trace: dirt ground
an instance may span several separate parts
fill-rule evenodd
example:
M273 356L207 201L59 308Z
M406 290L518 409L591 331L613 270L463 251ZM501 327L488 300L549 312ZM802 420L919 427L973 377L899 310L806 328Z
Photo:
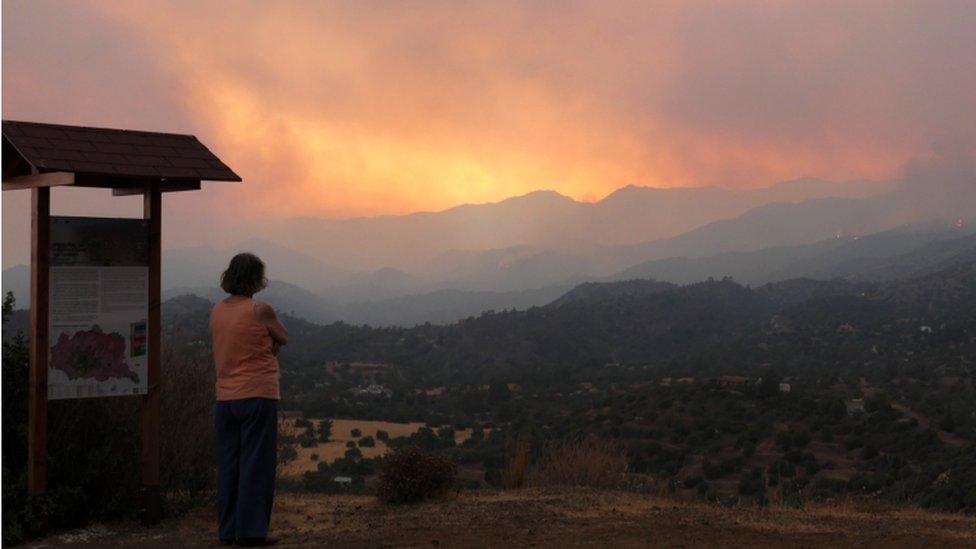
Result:
M277 502L272 528L285 547L788 547L976 547L976 518L926 512L917 509L846 503L799 508L728 508L624 492L577 490L533 490L452 494L440 500L409 506L385 506L370 496L326 495L282 495ZM213 510L201 509L148 530L133 524L103 525L59 535L32 543L30 547L98 547L121 546L154 547L216 547Z

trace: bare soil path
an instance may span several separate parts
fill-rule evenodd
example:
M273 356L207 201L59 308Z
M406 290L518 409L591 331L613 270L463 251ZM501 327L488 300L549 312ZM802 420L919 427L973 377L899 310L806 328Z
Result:
M282 495L276 505L273 528L284 547L733 547L976 547L976 518L886 506L842 503L809 506L802 509L741 507L729 508L623 492L607 492L578 489L466 493L412 506L385 506L368 496ZM104 547L117 546L182 548L215 546L213 510L202 509L149 530L132 524L99 526L35 541L30 547Z

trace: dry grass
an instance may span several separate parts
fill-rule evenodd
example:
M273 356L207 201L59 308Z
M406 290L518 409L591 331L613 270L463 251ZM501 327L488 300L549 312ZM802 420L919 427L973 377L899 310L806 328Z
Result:
M167 374L162 376L160 437L161 469L162 485L169 488L171 497L181 499L186 498L191 502L199 495L211 493L215 484L215 434L213 424L214 388L214 372L209 362L192 357L185 357L164 347L162 354L163 366Z
M568 441L551 443L545 447L540 458L530 471L529 484L536 487L557 486L589 487L598 488L616 488L622 486L628 467L626 452L622 446L610 440L589 438L578 441Z
M348 441L356 442L360 438L352 436L352 430L359 429L361 436L371 436L375 439L377 430L386 431L391 439L410 435L418 431L425 424L416 422L410 423L396 423L381 421L346 419L333 419L332 435L329 442L319 443L305 449L296 444L297 458L280 466L280 475L290 477L301 476L304 472L316 470L318 461L330 462L345 455ZM374 447L359 447L365 458L377 458L389 451L384 442L377 439ZM280 431L298 434L303 430L295 428L295 419L284 419L279 427ZM455 432L455 442L460 445L470 436L471 430L459 430ZM312 423L317 431L321 419L313 418ZM319 460L313 460L312 455L317 455Z
M506 489L518 489L526 486L527 476L531 460L531 441L526 435L519 435L511 458L509 462L504 481L504 485Z

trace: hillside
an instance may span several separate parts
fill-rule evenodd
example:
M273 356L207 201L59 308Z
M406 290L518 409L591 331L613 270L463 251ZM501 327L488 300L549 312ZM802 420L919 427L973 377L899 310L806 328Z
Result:
M976 352L976 261L964 260L939 270L889 282L793 279L751 288L725 278L682 286L643 281L581 285L550 305L519 311L487 313L448 326L424 325L408 329L359 327L338 323L323 326L287 317L292 342L281 351L283 405L308 417L427 423L429 427L391 441L393 445L415 444L451 453L477 486L500 486L514 436L543 441L589 434L624 445L631 474L689 497L726 501L766 501L777 491L802 501L818 501L849 494L873 494L885 499L947 510L976 509L972 442L976 437L974 359ZM354 456L319 466L301 481L310 489L329 488L332 475L371 476L371 467ZM168 334L202 323L209 305L187 302L184 313L164 315ZM482 433L459 444L455 434L474 425ZM174 346L206 339L188 333L172 340Z
M637 279L610 284L600 283L585 283L577 286L549 304L548 307L558 307L572 305L578 306L582 304L593 304L612 299L640 298L675 289L676 285L666 282L660 282L653 280L643 280Z
M411 506L384 506L369 496L319 495L282 495L277 499L271 531L281 539L281 547L331 546L335 547L606 547L609 539L615 547L831 547L947 547L976 545L976 524L967 516L923 512L868 503L831 503L795 509L776 506L760 509L753 506L730 508L633 493L567 489L469 493ZM75 546L88 547L135 545L142 547L213 547L214 518L211 509L197 509L188 516L150 529L126 524L93 527L40 540L27 547Z
M971 229L925 225L898 228L867 235L834 237L811 244L771 247L749 252L731 252L702 257L677 257L648 261L631 267L613 276L612 279L649 278L681 284L701 281L709 277L719 278L729 276L742 283L756 284L801 277L822 279L839 278L855 278L861 280L884 280L907 276L947 260L955 255L968 252L976 255L976 240Z

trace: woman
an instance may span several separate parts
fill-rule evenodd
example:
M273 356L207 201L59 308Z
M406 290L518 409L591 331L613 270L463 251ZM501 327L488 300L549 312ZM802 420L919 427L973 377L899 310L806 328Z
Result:
M278 349L289 341L287 332L270 305L253 299L253 295L266 287L265 264L250 252L234 256L221 278L221 288L231 295L213 306L210 321L214 358L217 371L215 417L218 466L218 503L219 537L222 543L255 546L273 545L278 541L267 536L273 502L276 469L277 405L279 398L279 368L276 356Z

